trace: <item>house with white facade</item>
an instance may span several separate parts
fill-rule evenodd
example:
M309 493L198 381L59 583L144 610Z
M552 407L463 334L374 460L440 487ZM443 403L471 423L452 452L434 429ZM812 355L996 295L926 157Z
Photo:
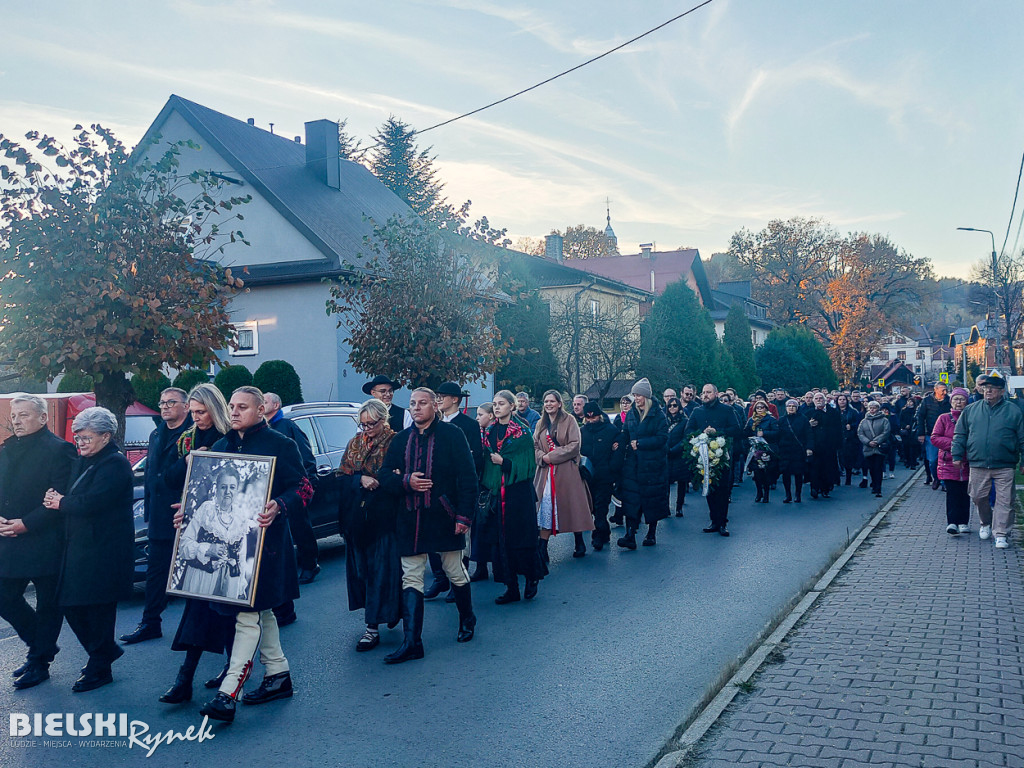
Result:
M929 383L938 378L939 373L945 371L949 356L947 351L936 352L936 350L945 350L944 346L933 341L924 326L919 326L912 332L892 331L883 338L879 347L866 363L864 376L870 378L872 370L887 366L895 360L904 364L917 375L921 376L924 383Z
M330 288L324 280L341 276L368 251L365 239L373 234L373 221L382 224L393 216L414 217L412 210L364 166L339 158L338 123L327 119L305 123L305 137L285 137L172 94L139 145L157 136L160 142L147 150L153 157L162 155L168 143L192 140L200 149L180 152L181 171L214 171L233 196L251 195L251 202L237 209L245 218L237 226L251 245L233 244L215 257L244 281L245 287L232 298L229 311L238 335L238 349L223 350L219 356L230 364L241 364L253 371L265 360L280 359L290 362L299 374L306 401L363 401L362 385L370 378L349 366L345 332L325 310ZM469 386L472 403L490 398L491 381Z

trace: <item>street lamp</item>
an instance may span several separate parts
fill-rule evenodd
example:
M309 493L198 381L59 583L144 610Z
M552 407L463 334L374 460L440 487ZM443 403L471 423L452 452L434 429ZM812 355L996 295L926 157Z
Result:
M992 247L991 255L993 282L993 288L996 294L997 301L999 300L998 283L998 270L997 263L998 259L993 232L989 230L969 227L957 227L958 231L984 232L990 235ZM998 344L996 348L998 358L1001 357L1001 351ZM998 366L999 361L998 359L995 361ZM986 325L986 331L988 331L987 324Z

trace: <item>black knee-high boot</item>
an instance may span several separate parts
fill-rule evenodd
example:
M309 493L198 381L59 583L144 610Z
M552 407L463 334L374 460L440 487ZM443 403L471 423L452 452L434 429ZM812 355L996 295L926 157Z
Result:
M388 664L396 664L425 657L421 638L423 622L424 596L422 592L413 588L409 587L402 590L402 613L404 636L402 645L393 653L385 656L384 661Z
M159 702L173 704L192 700L194 675L203 652L201 647L191 646L186 652L186 657L171 688L159 697Z

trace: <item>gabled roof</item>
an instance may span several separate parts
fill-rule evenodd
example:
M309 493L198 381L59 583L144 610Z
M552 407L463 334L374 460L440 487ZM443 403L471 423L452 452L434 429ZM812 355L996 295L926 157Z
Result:
M884 365L876 366L871 366L870 378L872 382L883 378L886 382L897 379L909 382L913 381L915 375L912 369L901 360L895 359Z
M668 285L692 273L703 304L710 309L713 301L710 287L697 249L680 249L666 252L651 251L649 258L643 254L636 254L578 260L580 268L628 284L645 291L651 291L651 273L654 273L653 294L660 295Z
M558 261L550 258L513 251L508 251L523 260L531 274L541 287L580 285L590 282L616 291L631 294L642 300L650 300L654 297L651 292L576 266L590 260L575 259Z
M365 251L364 237L372 234L372 225L367 216L382 225L391 216L414 217L412 210L363 166L346 160L340 160L341 189L330 188L307 169L304 145L172 94L142 141L157 135L172 112L176 112L194 129L201 139L229 163L230 168L211 170L238 175L274 208L322 253L326 262L305 262L250 266L247 281L259 282L261 277L277 279L314 279L327 273L340 271L345 261L353 261L357 253Z

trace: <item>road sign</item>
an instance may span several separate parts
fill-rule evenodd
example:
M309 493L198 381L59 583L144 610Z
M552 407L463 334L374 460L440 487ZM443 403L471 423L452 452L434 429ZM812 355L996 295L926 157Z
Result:
M877 382L878 387L880 388L884 388L885 386L885 379L883 378L879 378Z
M949 382L949 372L940 372L939 376L939 380L943 383L948 384Z

